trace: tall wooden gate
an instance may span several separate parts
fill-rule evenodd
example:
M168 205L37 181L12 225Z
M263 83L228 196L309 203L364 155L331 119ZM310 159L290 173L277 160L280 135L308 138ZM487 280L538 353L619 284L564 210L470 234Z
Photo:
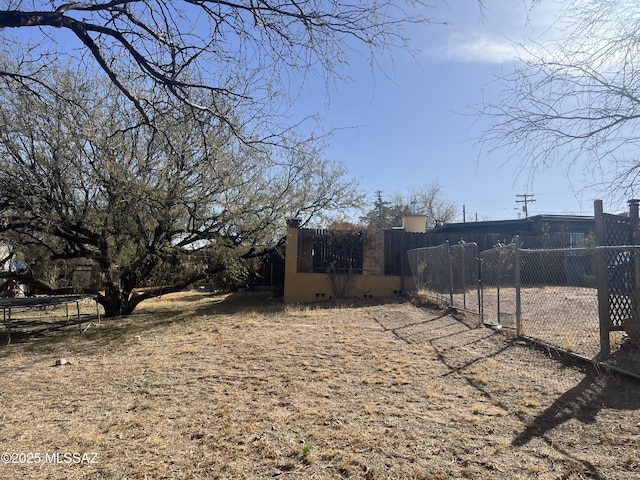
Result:
M640 264L640 255L636 255L636 249L599 248L597 258L597 278L600 330L600 337L601 355L606 356L610 354L610 331L624 331L624 323L629 319L636 319L640 304L638 297L637 280ZM629 216L608 214L603 212L603 205L601 200L596 200L594 205L596 245L600 247L639 245L638 220L640 200L629 200Z

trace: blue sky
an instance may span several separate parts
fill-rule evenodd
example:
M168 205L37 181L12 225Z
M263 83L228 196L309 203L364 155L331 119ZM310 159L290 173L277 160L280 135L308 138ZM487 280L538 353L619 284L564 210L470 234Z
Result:
M349 68L341 71L352 80L329 86L330 96L327 102L327 88L321 78L307 80L291 113L294 118L318 114L322 120L321 127L325 132L336 130L325 156L346 164L350 176L357 178L362 188L373 198L374 192L380 190L387 196L436 182L443 186L447 199L456 203L458 210L456 221L461 221L464 205L467 221L516 218L522 214L516 195L533 194L536 202L529 205L529 214L593 214L593 199L605 197L604 193L589 188L589 173L575 167L568 176L562 167L538 172L520 172L516 163L507 161L506 153L483 154L477 142L488 122L473 116L473 105L479 105L484 97L489 103L498 101L499 84L495 81L512 70L516 57L515 44L535 40L541 44L562 33L553 29L563 2L558 0L431 0L434 7L426 12L435 20L432 25L411 28L412 46L420 51L415 57L399 50L382 60L383 72L372 71L364 55L358 55L358 46L351 52ZM625 210L625 204L610 204L605 198L605 210L612 212ZM56 41L66 38L62 32Z
M438 3L438 7L429 12L434 19L450 22L447 26L435 24L412 31L413 45L421 51L415 59L399 51L384 65L384 73L373 73L366 62L354 55L345 73L353 78L350 83L340 83L333 90L327 107L324 87L310 85L297 107L302 112L320 114L324 129L337 129L326 155L344 163L366 191L372 193L379 189L388 195L435 182L443 185L447 198L457 203L459 213L456 221L462 221L462 210L465 205L467 221L478 220L518 218L522 204L516 203L516 194L533 194L536 202L529 205L529 214L593 214L593 200L604 195L589 188L588 176L578 168L573 170L569 179L563 167L539 172L520 172L515 162L507 163L506 153L482 154L477 141L487 123L472 116L472 106L480 103L483 96L490 101L499 99L496 94L500 87L494 80L513 69L515 57L514 43L525 42L529 38L543 43L555 33L551 27L559 12L558 2L544 0L531 10L523 1L485 0L482 14L477 0L456 0ZM625 205L606 204L606 211L625 210Z

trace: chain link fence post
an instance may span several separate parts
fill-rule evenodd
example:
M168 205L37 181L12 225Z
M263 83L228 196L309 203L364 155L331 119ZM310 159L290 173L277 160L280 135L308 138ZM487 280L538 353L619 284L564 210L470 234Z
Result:
M514 262L515 288L515 304L516 326L516 336L519 337L522 335L522 322L521 299L521 268L520 245L520 238L518 234L515 237Z
M483 260L481 252L477 252L478 286L478 293L479 309L480 323L483 324L485 323L484 310L484 284L482 276L483 266Z
M446 242L446 256L448 265L449 281L449 297L450 299L449 304L454 307L453 290L453 270L451 254L450 244L448 240Z
M467 309L466 294L466 278L465 278L467 274L466 269L465 259L464 240L460 240L460 244L462 248L461 261L461 267L462 271L461 278L463 297L463 309Z
M608 357L611 351L610 340L610 327L609 304L608 282L607 253L604 247L606 244L606 235L604 213L602 200L595 200L594 207L595 222L594 227L597 248L596 255L596 273L598 304L599 329L600 349L600 356L604 358Z

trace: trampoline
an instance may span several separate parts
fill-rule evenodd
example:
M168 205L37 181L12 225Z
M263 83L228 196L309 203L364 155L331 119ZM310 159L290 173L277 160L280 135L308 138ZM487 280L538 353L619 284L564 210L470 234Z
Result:
M89 300L94 300L96 303L96 313L97 323L100 324L100 316L99 305L97 301L97 295L81 294L71 294L69 295L41 296L14 298L0 298L0 307L3 311L3 320L7 333L7 344L11 344L11 320L12 310L21 309L40 308L64 305L66 308L66 314L67 322L70 318L69 305L76 303L77 317L80 333L83 333L80 311L80 303ZM84 330L85 332L93 322L90 322Z

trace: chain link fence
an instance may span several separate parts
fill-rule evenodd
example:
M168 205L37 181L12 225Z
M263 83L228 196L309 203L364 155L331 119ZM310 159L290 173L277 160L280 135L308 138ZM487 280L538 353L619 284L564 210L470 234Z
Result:
M482 252L480 259L481 285L481 307L480 312L483 322L501 327L504 325L512 328L516 327L516 294L515 248L512 244L504 247L498 247Z
M515 244L500 246L478 253L476 244L445 245L408 251L409 260L419 294L433 300L478 314L478 323L513 332L515 335L636 376L640 376L640 292L636 280L640 275L640 247L625 246L559 249L520 249L517 240Z
M438 246L421 248L410 250L407 253L409 264L418 292L425 297L439 303L451 303L450 298L450 275L449 244L443 244Z
M478 247L476 243L459 243L450 247L451 277L452 306L471 312L480 313L480 290L478 260Z
M426 298L436 302L450 305L457 308L479 314L481 306L478 261L478 247L476 243L462 243L451 246L447 243L440 246L420 248L407 251L410 266L418 292Z

